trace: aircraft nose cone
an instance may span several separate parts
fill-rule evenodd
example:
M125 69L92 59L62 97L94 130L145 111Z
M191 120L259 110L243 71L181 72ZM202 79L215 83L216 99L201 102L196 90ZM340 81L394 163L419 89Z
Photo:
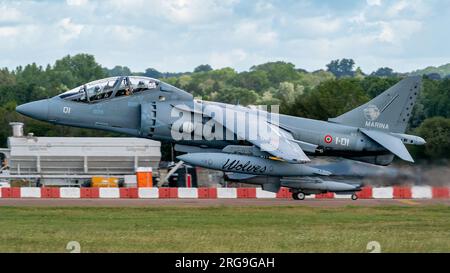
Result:
M49 103L47 99L43 100L41 100L23 104L16 107L16 111L24 115L35 119L42 120L48 120L48 117Z

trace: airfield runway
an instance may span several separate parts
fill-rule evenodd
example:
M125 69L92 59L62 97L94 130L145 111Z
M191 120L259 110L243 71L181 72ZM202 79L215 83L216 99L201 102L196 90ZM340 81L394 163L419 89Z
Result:
M188 207L241 206L297 206L320 207L370 206L368 207L379 206L414 206L443 205L450 206L450 199L362 199L354 201L347 199L310 199L299 201L288 199L27 199L24 198L20 199L0 199L0 206L31 206L54 207L68 206L71 207L162 207Z

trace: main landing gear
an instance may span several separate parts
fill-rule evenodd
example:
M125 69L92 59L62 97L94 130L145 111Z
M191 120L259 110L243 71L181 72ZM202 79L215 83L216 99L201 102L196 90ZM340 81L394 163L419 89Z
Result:
M306 196L305 193L301 192L293 192L292 195L293 199L296 200L304 200Z
M352 194L351 197L352 200L357 200L358 198L359 197L355 194Z

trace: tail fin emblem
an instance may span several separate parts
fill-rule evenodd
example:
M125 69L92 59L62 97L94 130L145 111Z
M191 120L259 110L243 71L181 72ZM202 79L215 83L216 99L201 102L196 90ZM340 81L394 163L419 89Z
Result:
M377 120L380 115L380 111L378 107L376 105L370 104L372 105L369 105L363 110L365 118L370 121L374 121Z

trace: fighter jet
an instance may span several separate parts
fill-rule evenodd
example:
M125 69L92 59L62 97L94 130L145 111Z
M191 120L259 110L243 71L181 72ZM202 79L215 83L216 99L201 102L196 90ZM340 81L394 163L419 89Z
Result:
M265 109L205 101L194 98L192 94L156 79L132 76L122 76L103 79L88 83L51 98L23 104L15 108L18 112L32 118L56 124L111 131L175 144L175 150L185 153L177 158L192 165L225 171L230 179L262 185L263 189L275 192L282 186L289 187L295 199L303 199L306 194L332 192L353 194L360 189L360 185L329 180L333 172L312 164L309 157L326 156L342 157L378 165L389 165L396 156L406 161L414 162L404 144L423 145L426 141L417 136L404 134L413 107L421 88L421 77L407 77L370 101L338 117L323 121L278 114L274 109Z

